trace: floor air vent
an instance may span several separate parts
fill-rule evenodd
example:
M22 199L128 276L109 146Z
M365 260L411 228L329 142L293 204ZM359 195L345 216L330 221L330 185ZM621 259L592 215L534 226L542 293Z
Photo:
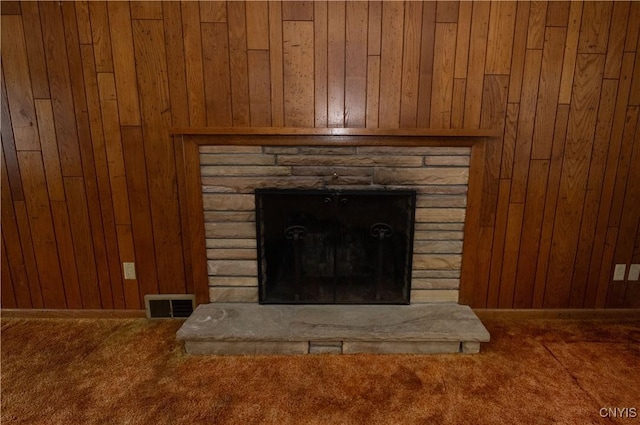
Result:
M151 295L144 295L147 318L151 319L156 318L186 318L190 316L195 307L195 299L194 295L186 294L155 294Z

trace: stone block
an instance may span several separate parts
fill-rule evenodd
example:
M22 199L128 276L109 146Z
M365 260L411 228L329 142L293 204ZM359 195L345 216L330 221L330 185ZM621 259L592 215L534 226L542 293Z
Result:
M205 211L204 216L205 222L255 222L255 211Z
M349 156L327 155L280 155L278 158L278 165L302 166L306 165L313 166L317 166L321 165L328 166L373 166L396 167L418 167L422 166L423 159L419 156L367 156L355 155Z
M205 210L230 211L255 211L255 198L253 195L235 194L203 194L203 205Z
M212 303L258 303L258 287L209 287L209 298Z
M462 241L464 236L463 231L429 231L416 230L414 233L414 240L429 240L458 241Z
M370 341L344 341L343 346L343 354L371 353L378 354L433 354L456 353L460 352L460 342L456 341Z
M468 169L464 168L376 168L374 172L374 183L388 185L463 185L467 184L469 174Z
M327 176L333 176L334 172L340 176L373 176L373 167L348 167L344 166L336 167L323 166L325 167L307 166L297 166L292 168L292 174L299 176L318 176L322 177Z
M427 166L436 166L469 167L470 161L470 156L450 155L429 155L424 157L424 164Z
M292 147L272 146L266 146L263 151L267 154L298 154L299 152L299 148L297 147Z
M275 156L271 155L255 154L256 155L238 154L200 154L200 164L203 165L246 165L275 165Z
M257 261L253 260L207 260L208 274L215 276L217 275L222 276L257 276Z
M400 148L393 146L362 146L357 148L357 154L376 154L397 155L399 154L404 155L408 154L417 155L464 155L469 156L471 152L471 147L404 147Z
M251 146L229 145L217 145L215 146L200 146L199 149L200 154L257 154L263 151L261 146Z
M415 289L411 290L410 298L411 304L432 303L457 303L459 298L459 291L457 290Z
M323 180L318 177L295 176L273 177L203 177L202 182L206 185L215 185L215 187L223 187L235 193L249 194L253 194L255 189L260 188L286 188L293 189L297 188L310 189L318 189L323 187Z
M465 208L416 208L415 215L417 222L440 222L438 223L446 222L463 223L465 219Z
M413 259L413 268L417 270L424 269L447 270L452 270L461 268L461 262L462 256L457 254L414 254Z
M446 195L467 194L467 185L450 185L428 184L414 184L408 183L406 184L385 184L383 187L389 190L416 190L418 199L422 196L429 195Z
M420 240L414 242L414 248L413 252L419 254L441 253L456 254L462 254L463 241L424 241Z
M254 222L246 223L222 222L224 223L205 223L205 233L207 238L235 238L245 239L257 236L256 235L256 226Z
M424 270L412 270L412 278L446 278L459 279L461 275L461 270L431 270L428 269Z
M314 146L310 147L300 147L300 154L305 155L353 155L355 152L355 147L351 147L345 146L346 147L330 146Z
M207 249L206 251L207 259L212 260L257 260L257 251L254 249Z
M418 231L456 231L460 232L464 230L464 223L415 223L414 229Z
M258 284L258 277L249 277L227 276L209 276L208 281L209 286L214 286L235 287L240 286L253 287L257 288Z
M411 283L411 288L414 289L459 289L460 283L460 278L412 278Z
M201 168L201 176L219 176L223 177L232 176L281 176L290 175L291 171L290 167L278 166L215 166L203 165Z
M206 238L206 248L210 249L225 248L250 248L257 249L257 242L254 235L254 239L216 239Z
M308 354L308 342L270 341L266 342L254 341L250 342L240 341L196 341L185 341L185 349L188 354L193 355L265 355L276 354L283 355Z
M467 199L466 194L454 195L431 195L433 194L425 195L419 194L416 198L416 203L417 207L422 208L449 208L454 207L462 208L466 207Z
M466 342L462 342L462 346L461 349L462 353L469 354L476 354L480 352L480 342L472 341L468 341Z
M319 342L309 341L309 354L342 354L342 342Z

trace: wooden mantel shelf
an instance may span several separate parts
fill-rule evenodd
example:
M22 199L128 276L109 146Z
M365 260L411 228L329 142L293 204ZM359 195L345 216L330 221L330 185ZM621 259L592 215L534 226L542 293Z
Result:
M173 135L201 135L205 136L232 135L256 135L291 136L309 135L318 136L383 136L424 137L456 137L460 138L471 137L498 137L502 134L496 129L436 129L414 128L389 129L373 128L304 128L282 127L179 127L168 130Z
M216 128L218 127L200 128L187 127L169 129L172 135L194 143L198 145L233 145L237 144L248 145L328 145L359 146L371 145L384 146L472 146L478 141L502 136L497 130L491 129L414 129L407 128L399 129L332 128L253 127L246 128L234 127Z

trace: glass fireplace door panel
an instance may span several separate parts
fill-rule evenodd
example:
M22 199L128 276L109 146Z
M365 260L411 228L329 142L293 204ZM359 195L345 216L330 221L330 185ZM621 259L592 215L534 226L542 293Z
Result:
M336 202L338 227L336 250L336 303L407 303L410 284L412 240L413 228L413 206L414 198L406 193L385 192L376 196L368 192L362 192L339 194Z
M258 210L259 244L262 252L260 258L261 288L261 301L267 303L334 303L335 253L335 215L333 211L333 196L310 193L290 193L286 191L275 191L271 194L258 195L257 200L260 204Z
M256 189L260 299L261 303L326 303L359 304L383 303L404 304L409 302L410 277L415 193L410 191L337 191Z

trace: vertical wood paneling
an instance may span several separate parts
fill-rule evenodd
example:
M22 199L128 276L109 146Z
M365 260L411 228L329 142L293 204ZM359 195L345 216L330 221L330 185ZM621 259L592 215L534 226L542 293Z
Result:
M271 80L272 126L284 126L284 100L283 51L282 12L282 5L280 1L269 2L269 27Z
M327 127L328 119L328 21L328 10L327 2L314 2L314 49L315 53L314 60L314 65L315 72L314 76L315 98L315 127Z
M402 86L401 108L400 115L400 127L416 127L417 123L417 110L420 57L420 50L422 26L422 4L417 2L408 2L405 6L405 18L404 37L403 41L404 47L403 57Z
M88 1L91 25L92 41L94 48L96 67L97 72L113 72L113 65L110 30L109 25L109 18L107 10L107 6L105 1Z
M470 35L470 41L465 101L464 128L479 128L481 111L486 51L488 27L490 10L491 5L487 2L474 2L473 7L471 28Z
M345 127L365 127L367 71L367 38L368 4L364 2L346 2L346 22L345 91Z
M430 121L430 127L435 128L451 128L451 112L453 91L455 54L456 24L436 24L435 42L436 48L434 53L433 66L433 80L431 94Z
M204 82L206 97L207 126L232 126L233 120L232 111L228 35L226 23L202 23L203 67L204 73L207 77Z
M429 127L430 123L433 70L434 44L435 40L435 22L436 4L432 2L423 3L422 14L422 33L420 59L420 71L418 87L417 126L425 128Z
M54 230L51 207L46 190L46 181L40 152L28 151L18 152L18 158L22 176L26 207L29 218L29 224L31 228L31 241L26 241L33 244L38 270L40 285L45 308L67 308L66 294L60 267L60 260L58 254L58 244Z
M379 104L379 126L395 128L399 126L400 113L402 66L402 42L404 23L404 2L383 2L382 7L381 61L380 68L380 98L385 100Z
M254 50L269 50L269 33L268 10L268 2L250 1L246 3L247 40L247 49Z
M46 2L39 4L42 24L46 61L48 69L51 95L55 125L58 143L61 166L63 176L83 176L71 89L70 72L65 40L65 36L60 8L55 4Z
M189 110L186 75L186 65L182 26L182 20L180 4L177 2L163 2L164 29L166 46L170 98L172 122L172 126L189 126Z
M247 50L247 36L245 8L243 2L229 2L227 6L228 18L230 74L231 80L232 114L232 121L234 126L246 127L250 125L249 104Z
M251 126L260 126L267 127L271 125L270 85L269 59L269 55L268 51L260 50L249 50L248 55L249 99L250 118Z
M169 92L163 27L162 22L153 20L134 21L133 30L137 64L137 71L141 94L141 106L143 121L144 148L147 156L146 160L151 210L154 232L154 241L158 273L158 285L161 292L180 293L185 290L185 277L182 257L174 254L182 251L179 209L177 201L176 174L173 148L165 129L169 127L171 120L170 113ZM227 26L224 24L202 24L209 26ZM130 224L130 222L117 224Z
M29 29L25 34L25 40L29 62L29 68L33 93L35 98L50 98L49 84L45 60L42 33L40 25L40 16L37 2L24 2L21 4L22 12L22 20L25 27Z
M144 293L196 292L200 301L206 300L206 268L191 262L191 251L202 250L200 218L186 214L201 202L196 195L178 200L176 184L197 181L197 144L167 137L171 127L239 126L494 128L504 135L473 147L460 298L476 307L615 307L640 305L637 289L625 281L612 283L613 264L637 262L640 255L638 151L640 102L640 63L637 52L640 29L640 5L636 2L143 2L24 2L2 2L2 267L4 308L140 308ZM136 261L137 280L123 280L122 261ZM187 193L199 194L199 185L192 185Z
M327 2L327 16L328 34L327 47L328 51L327 56L327 103L328 107L327 118L327 127L344 127L345 121L345 55L346 33L346 11L345 2L339 1ZM312 43L305 46L312 49ZM286 46L287 40L285 36L284 42ZM285 65L286 63L286 50L285 52Z
M195 126L203 126L207 125L207 107L205 103L205 87L203 69L203 48L202 44L205 34L209 35L211 27L207 25L202 25L202 36L201 34L199 9L197 2L181 2L182 8L182 19L184 43L184 48L185 66L189 112L190 125ZM210 52L210 46L206 46L205 52ZM208 76L212 79L216 77L213 75ZM208 38L207 41L213 41Z
M7 96L9 106L15 143L18 150L40 150L39 138L33 101L33 94L29 74L29 68L23 30L22 21L19 16L5 16L1 17L2 39L13 39L15 43L3 43L2 50L3 75L6 82Z
M118 107L120 115L120 121L121 125L140 125L139 98L135 70L135 63L133 51L133 42L131 25L128 4L123 2L108 2L108 15L112 45L113 57L113 64L116 86L118 93ZM138 4L141 2L135 2L131 4Z
M577 61L574 92L572 98L572 107L569 119L563 166L560 185L557 211L554 227L554 233L547 277L547 290L545 294L545 306L552 307L567 305L569 301L574 264L579 234L580 220L584 200L589 161L595 128L597 107L600 95L604 65L604 55L584 55L580 54Z
M491 6L488 32L485 71L488 74L499 74L508 75L510 70L513 35L517 8L517 4L513 2L492 2Z
M313 32L313 24L309 22L295 21L284 21L283 26L284 89L284 103L285 125L294 127L298 126L307 127L313 127L314 123L313 100L314 87L313 82L314 75Z
M147 178L147 168L145 160L145 150L142 130L138 127L122 127L122 135L125 163L127 170L127 184L131 209L131 225L134 248L134 257L136 261L136 269L141 294L152 294L157 293L159 289L158 285L157 268L154 243L153 226Z

